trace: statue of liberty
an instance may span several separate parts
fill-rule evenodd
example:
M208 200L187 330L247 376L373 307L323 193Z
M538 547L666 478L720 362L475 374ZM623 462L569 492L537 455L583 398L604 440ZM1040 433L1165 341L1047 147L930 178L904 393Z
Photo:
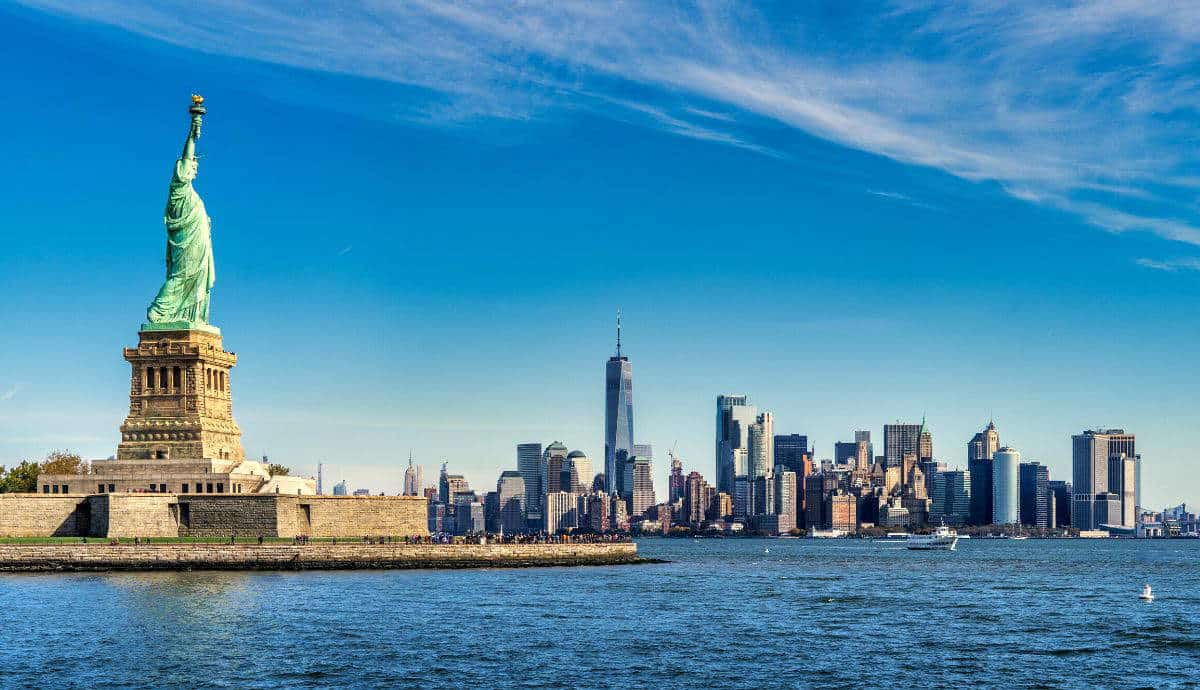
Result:
M208 324L211 287L215 284L215 270L211 238L211 225L203 202L193 187L198 165L195 153L196 142L200 136L202 117L206 112L201 95L193 95L189 111L192 115L191 126L180 157L175 164L164 214L167 236L165 281L146 312L150 327L192 328L198 325Z

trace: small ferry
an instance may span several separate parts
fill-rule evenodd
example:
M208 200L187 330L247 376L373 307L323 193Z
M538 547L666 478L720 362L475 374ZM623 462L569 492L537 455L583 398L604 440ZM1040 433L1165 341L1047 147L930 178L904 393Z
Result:
M933 533L921 535L915 534L908 535L906 547L913 550L955 550L958 538L957 532L943 525L937 528Z

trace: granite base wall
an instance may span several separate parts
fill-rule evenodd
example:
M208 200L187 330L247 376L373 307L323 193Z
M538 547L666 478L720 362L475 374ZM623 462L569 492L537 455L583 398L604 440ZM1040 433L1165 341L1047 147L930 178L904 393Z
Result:
M91 511L85 495L51 495L28 493L0 494L0 537L15 537L81 536L89 534Z
M268 494L177 495L173 494L114 493L88 495L0 494L0 536L23 537L70 536L126 537L227 537L234 533L244 536L289 537L304 535L312 537L413 536L428 535L425 497L345 497Z

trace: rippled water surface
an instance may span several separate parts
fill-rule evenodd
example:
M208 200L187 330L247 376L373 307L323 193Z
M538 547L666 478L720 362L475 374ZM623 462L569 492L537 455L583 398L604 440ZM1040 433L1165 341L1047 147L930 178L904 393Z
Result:
M33 574L0 576L0 687L257 687L420 686L680 687L908 686L1195 687L1200 671L1200 541L963 541L957 553L919 552L857 540L647 540L639 543L643 555L671 559L669 564L600 568L450 571L373 571L274 573ZM1136 598L1143 581L1153 584L1158 599L1147 605Z

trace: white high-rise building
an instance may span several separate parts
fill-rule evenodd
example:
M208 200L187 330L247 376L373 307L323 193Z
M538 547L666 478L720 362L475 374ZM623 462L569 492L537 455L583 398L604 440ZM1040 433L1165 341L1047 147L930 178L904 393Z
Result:
M768 476L774 463L774 438L773 417L770 412L763 412L757 416L754 423L750 425L747 431L749 469L752 480Z
M750 426L755 423L758 415L757 409L749 404L747 395L718 395L716 402L716 470L718 491L733 495L734 491L734 480L737 475L734 466L734 451L740 449L748 449L748 436Z
M564 530L578 527L578 495L572 492L560 492L546 493L545 515L546 525L545 531L549 534L555 534Z
M593 464L590 458L582 451L576 450L569 453L563 471L570 476L570 485L562 488L577 493L583 493L590 490L594 476L593 471Z
M992 461L993 477L993 510L992 523L997 525L1016 524L1020 522L1019 513L1020 494L1019 487L1019 468L1021 457L1018 451L1010 447L1003 447L994 454Z
M629 504L630 517L643 515L646 511L656 503L652 477L652 465L649 457L635 456L632 460L626 463L623 485L628 488L625 498Z

